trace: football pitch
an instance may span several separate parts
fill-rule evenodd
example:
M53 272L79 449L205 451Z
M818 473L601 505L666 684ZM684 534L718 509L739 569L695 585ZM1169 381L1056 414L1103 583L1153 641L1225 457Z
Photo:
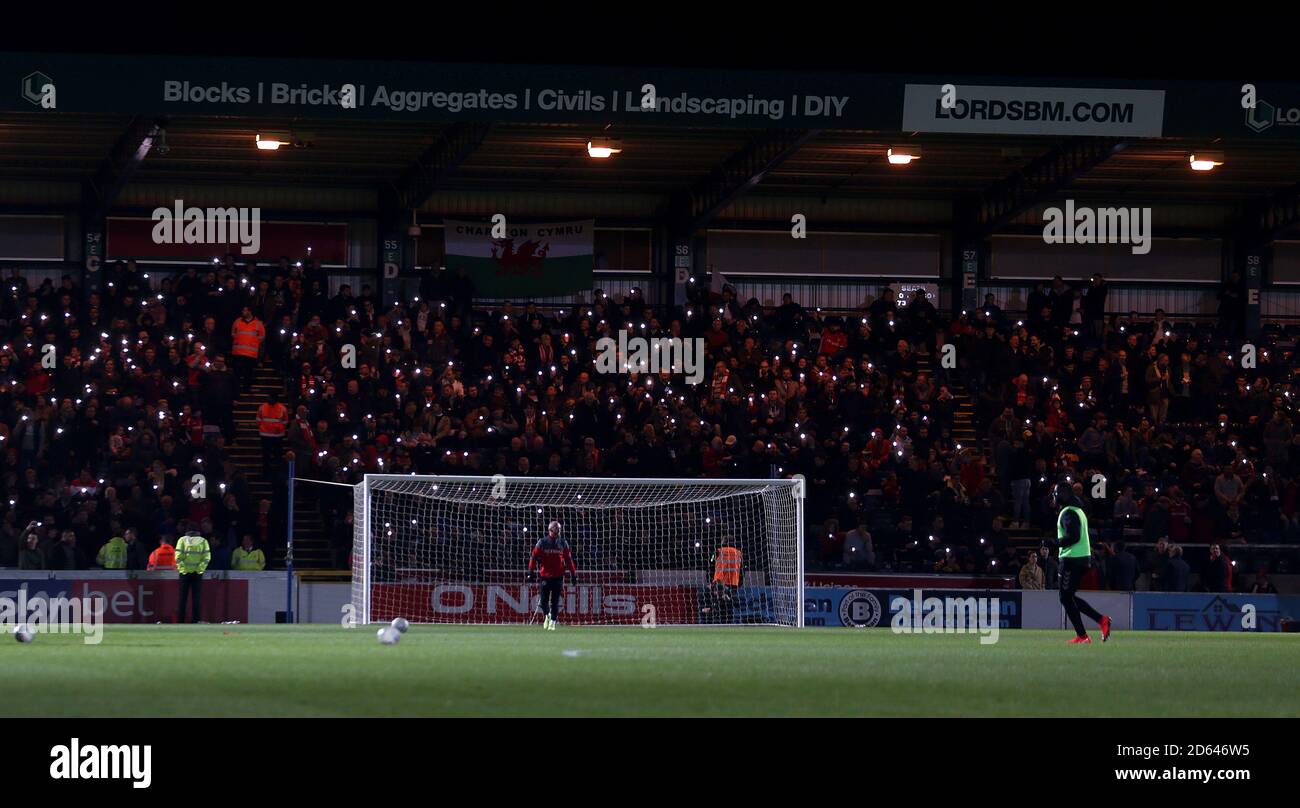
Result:
M976 635L894 635L888 629L672 628L582 628L415 626L394 647L378 644L374 629L309 626L107 626L100 645L84 645L80 635L41 635L25 646L5 636L0 655L6 686L0 716L1119 716L1300 716L1300 635L1230 633L1118 632L1105 645L1066 647L1067 631L1005 630L996 644L981 645Z

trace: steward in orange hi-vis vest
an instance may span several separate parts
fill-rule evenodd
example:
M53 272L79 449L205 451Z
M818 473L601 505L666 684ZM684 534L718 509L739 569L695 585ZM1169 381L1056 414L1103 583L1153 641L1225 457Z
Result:
M150 571L161 570L177 570L175 547L164 540L149 556L147 569Z
M257 359L263 341L266 335L265 327L259 319L253 316L250 320L236 319L232 327L232 355Z
M714 570L712 581L730 587L739 587L741 580L742 554L740 550L727 544L717 549L713 559Z
M282 404L271 401L261 405L257 411L257 420L259 436L281 438L285 433L289 415L288 409Z

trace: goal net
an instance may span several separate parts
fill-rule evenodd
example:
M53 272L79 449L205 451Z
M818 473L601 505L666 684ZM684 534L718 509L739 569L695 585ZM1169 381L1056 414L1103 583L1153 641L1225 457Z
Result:
M355 490L352 604L362 623L384 622L400 616L421 623L538 623L539 585L525 581L531 551L552 521L559 521L577 566L577 585L565 584L558 622L593 625L768 624L803 625L803 480L710 480L423 476L368 474ZM737 549L741 560L740 580L714 581L714 556L723 546Z

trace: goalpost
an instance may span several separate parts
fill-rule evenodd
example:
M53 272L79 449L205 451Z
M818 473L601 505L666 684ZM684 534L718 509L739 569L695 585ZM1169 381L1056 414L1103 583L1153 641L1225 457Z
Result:
M403 617L418 623L528 623L535 619L540 588L524 580L531 552L551 521L559 521L579 569L576 587L566 582L559 623L573 625L757 624L803 626L804 480L574 478L399 475L368 474L354 488L353 611L363 624ZM742 577L738 588L713 584L711 559L722 545L741 552Z

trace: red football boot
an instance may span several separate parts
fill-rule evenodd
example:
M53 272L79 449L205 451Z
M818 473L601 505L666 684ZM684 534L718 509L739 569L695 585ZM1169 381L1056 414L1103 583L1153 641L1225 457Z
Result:
M1085 635L1086 636L1077 636L1069 640L1067 644L1091 644L1091 641L1089 637Z
M1107 641L1110 635L1111 629L1111 619L1107 616L1103 615L1099 624L1103 643Z

